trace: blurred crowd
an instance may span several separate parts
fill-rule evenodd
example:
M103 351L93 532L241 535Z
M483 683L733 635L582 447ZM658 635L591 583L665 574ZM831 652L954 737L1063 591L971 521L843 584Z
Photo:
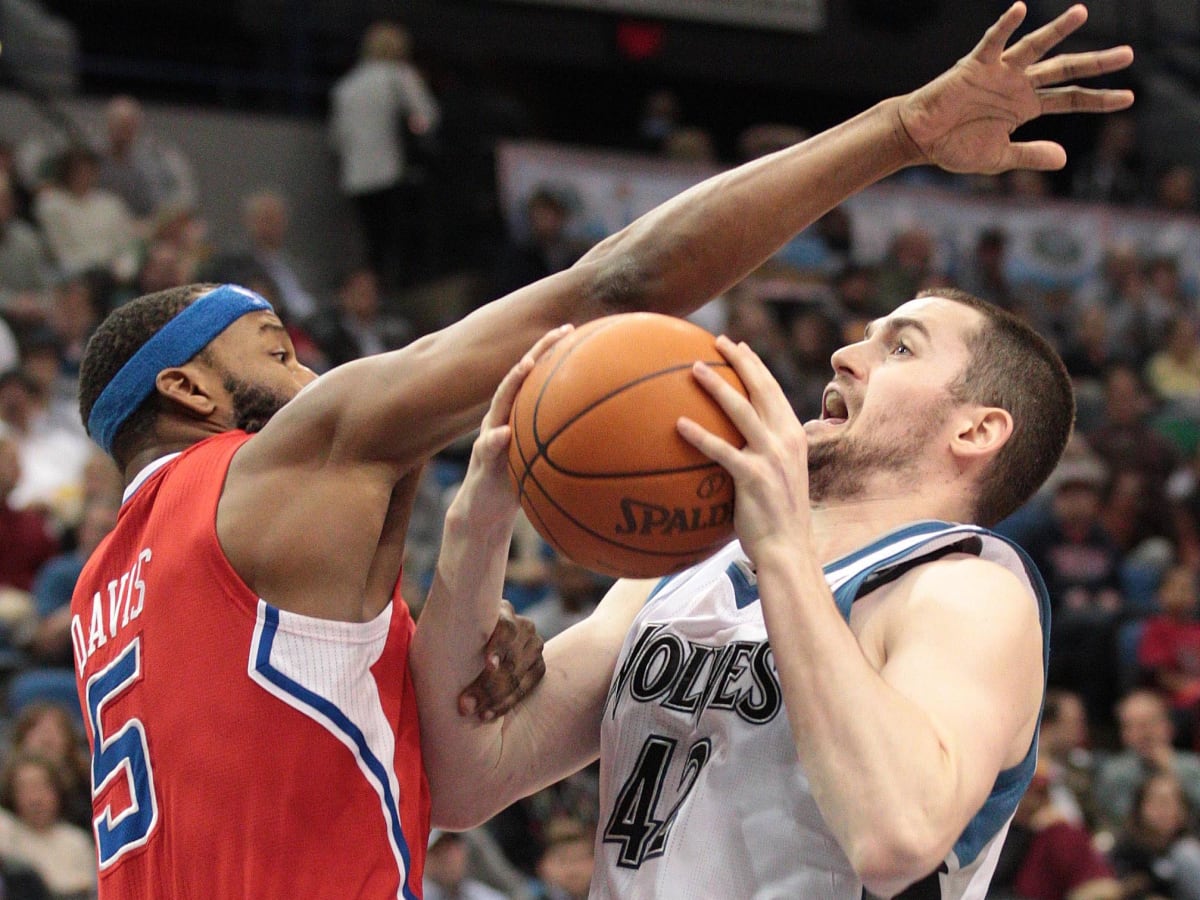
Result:
M750 344L767 361L802 418L818 415L832 351L918 290L952 284L1024 315L1058 348L1077 386L1078 427L1061 465L1037 497L998 527L1026 550L1047 582L1053 605L1052 655L1038 774L1022 805L1000 862L993 895L1032 898L1200 898L1200 480L1200 285L1188 280L1177 258L1126 245L1106 247L1102 264L1080 287L1051 289L1015 280L1006 262L1009 234L988 226L961 243L971 251L948 258L920 226L897 231L883 259L864 259L850 208L834 209L760 271L695 314L697 322ZM413 64L405 30L384 22L365 34L360 60L331 91L328 127L341 164L336 184L356 215L365 253L324 286L289 245L290 199L269 188L244 196L239 234L211 234L191 163L165 136L153 134L135 97L108 98L102 133L50 146L0 131L0 672L4 686L0 780L0 869L7 897L89 897L95 884L87 752L73 681L69 599L84 560L115 522L122 489L120 473L87 436L77 415L77 364L90 333L108 311L138 295L193 281L235 281L260 291L279 309L302 361L318 371L406 344L426 327L405 308L404 293L435 267L423 253L424 214L440 202L419 167L439 154L440 98ZM594 767L515 805L478 830L430 837L426 897L584 897L590 877L598 784ZM920 172L901 177L1000 203L1044 198L1150 209L1189 221L1197 215L1196 172L1186 165L1146 167L1132 115L1115 115L1058 180L1034 172L966 180ZM472 306L573 264L590 246L572 226L572 201L547 184L523 198L525 219L489 248ZM609 583L554 554L525 521L514 538L506 595L549 638L591 612ZM464 470L468 445L459 442L427 466L405 565L405 594L416 614L432 575L444 512ZM650 93L626 147L662 158L722 164L712 134L688 122L674 93ZM764 123L745 130L736 143L737 160L763 155L806 136L794 125Z

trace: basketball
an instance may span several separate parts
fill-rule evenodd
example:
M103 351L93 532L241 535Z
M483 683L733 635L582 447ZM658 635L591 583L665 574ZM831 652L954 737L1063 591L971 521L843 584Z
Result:
M653 313L627 313L597 319L571 332L540 358L520 388L512 410L509 462L523 509L541 536L558 552L593 571L617 577L658 577L679 571L710 555L732 537L734 494L732 478L723 469L686 442L676 431L677 418L685 415L740 448L745 442L730 420L691 374L693 362L703 360L745 395L743 383L716 348L714 335L685 320Z

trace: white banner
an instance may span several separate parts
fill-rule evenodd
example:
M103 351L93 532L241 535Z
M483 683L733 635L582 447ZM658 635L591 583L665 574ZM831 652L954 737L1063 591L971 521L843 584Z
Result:
M825 0L504 0L508 2L537 3L543 5L576 7L593 11L696 20L713 23L809 32L818 31L825 26Z
M871 265L883 259L896 232L919 227L934 237L937 249L936 268L947 273L969 256L981 230L997 227L1007 233L1007 273L1014 284L1075 291L1099 273L1105 251L1118 246L1132 247L1144 258L1167 255L1177 261L1182 278L1189 286L1200 286L1200 219L1140 210L1054 200L1031 202L979 197L926 187L883 184L865 190L843 204L851 220L855 262ZM525 228L524 202L536 187L550 187L565 199L572 210L572 229L580 236L595 242L625 226L639 216L717 171L709 167L675 163L631 154L608 153L530 142L503 142L497 150L501 198L510 227L518 234ZM804 235L780 252L782 261L804 260Z

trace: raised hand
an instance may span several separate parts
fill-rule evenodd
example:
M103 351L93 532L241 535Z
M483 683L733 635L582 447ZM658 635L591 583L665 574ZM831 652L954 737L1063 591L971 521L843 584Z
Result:
M518 508L517 497L507 470L507 448L512 434L508 421L519 388L539 357L572 329L570 325L557 328L544 335L505 376L494 395L474 443L467 473L451 507L453 511L481 527L496 521L511 521Z
M900 100L897 110L902 129L927 162L952 172L993 174L1017 168L1052 170L1064 167L1067 155L1060 144L1048 141L1012 142L1009 135L1019 126L1043 114L1074 112L1110 112L1125 109L1133 103L1133 92L1126 90L1092 89L1062 83L1118 71L1131 64L1134 52L1126 45L1103 50L1042 57L1086 22L1088 10L1082 5L1074 5L1051 22L1006 47L1009 40L1026 16L1025 3L1017 2L990 27L976 47L947 72Z
M735 529L747 556L756 561L768 542L787 548L807 547L810 531L807 456L807 437L784 392L760 358L744 343L736 344L723 335L717 339L717 347L743 381L750 397L742 396L703 362L697 362L692 370L695 378L719 405L745 438L745 446L739 449L688 418L681 417L676 426L681 436L705 455L727 470L736 484Z

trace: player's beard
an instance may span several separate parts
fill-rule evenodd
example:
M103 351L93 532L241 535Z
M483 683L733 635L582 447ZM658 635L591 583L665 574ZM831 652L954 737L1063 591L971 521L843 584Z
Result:
M230 373L225 373L223 377L223 386L231 396L234 427L249 433L258 432L291 398L269 388L245 382Z
M910 422L906 427L899 427L900 413L857 434L847 434L809 445L808 452L809 498L813 505L858 499L866 495L870 476L879 472L887 472L902 479L907 474L915 485L921 457L945 421L945 411L952 401L946 400ZM900 436L883 438L884 434Z

